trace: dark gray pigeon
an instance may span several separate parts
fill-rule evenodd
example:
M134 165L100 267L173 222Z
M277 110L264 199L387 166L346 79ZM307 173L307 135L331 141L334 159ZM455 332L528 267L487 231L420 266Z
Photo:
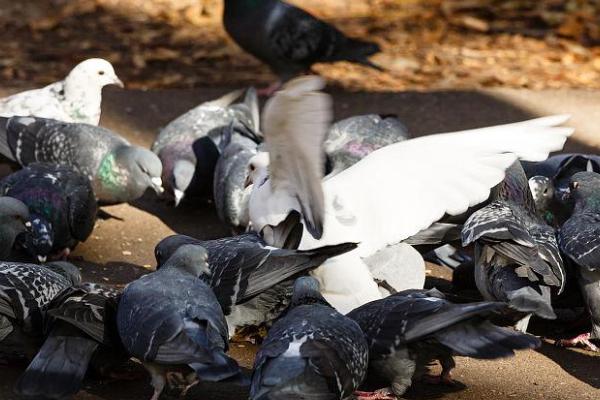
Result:
M178 249L185 245L193 245L200 251L208 251L208 270L200 275L201 279L212 288L220 305L228 319L230 333L247 322L244 315L234 310L234 306L245 303L283 281L307 272L318 267L329 258L348 252L356 248L356 243L347 243L322 247L310 250L297 250L268 246L258 233L250 232L233 237L204 241L181 235L168 236L156 245L155 252L158 268L162 267ZM280 226L301 226L299 213L292 213ZM301 238L301 230L287 236L290 241L292 237ZM282 246L291 247L296 243L287 243L283 241ZM265 315L271 310L271 306L263 310Z
M227 32L240 47L266 64L283 82L309 70L314 63L325 62L349 61L382 70L370 61L367 58L381 50L377 44L350 38L331 25L316 18L302 9L278 0L225 0L224 5L223 23Z
M591 351L599 351L598 347L590 341L600 339L600 174L593 172L579 172L571 177L570 192L575 204L573 214L560 228L558 237L560 248L569 262L573 265L584 300L591 319L592 327L591 332L585 333L574 338L560 341L559 344L566 346L582 345Z
M570 199L569 192L569 185L570 179L575 173L585 171L600 173L600 156L591 154L559 154L541 162L523 162L523 167L529 180L529 185L536 203L538 214L542 215L547 222L553 226L558 227L564 223L571 214L574 205Z
M367 114L355 116L336 122L330 127L324 145L327 156L328 168L327 173L341 171L353 165L372 152L378 149L408 139L408 134L406 128L396 116L388 115Z
M198 247L187 245L179 248L159 270L139 278L128 285L122 294L117 313L118 332L125 348L130 355L140 360L151 375L154 392L152 400L157 400L165 385L167 372L182 369L191 372L201 380L210 381L233 381L243 385L244 381L237 363L224 353L228 348L227 325L220 306L213 292L199 277L209 271L207 261L208 255L206 251L197 251Z
M240 91L235 91L227 94L218 99L203 103L178 117L163 128L152 146L152 151L157 154L163 164L162 176L166 191L173 196L176 205L186 196L212 199L213 181L216 164L220 154L220 144L222 137L222 130L235 121L248 127L258 126L258 101L254 89L249 89L242 103L231 104L240 96Z
M162 165L158 157L150 151L137 146L130 145L125 139L111 131L98 126L79 123L68 123L55 120L31 117L14 117L10 118L0 118L0 153L24 166L36 161L69 165L91 181L96 197L101 203L110 204L132 201L142 196L149 186L158 193L163 191L161 180Z
M367 372L368 358L368 347L363 333L357 323L336 311L320 294L318 282L312 277L301 277L296 280L291 303L287 311L272 327L260 348L255 359L250 398L254 400L310 399L329 400L349 398L362 382Z
M504 181L492 190L491 203L470 216L462 229L462 240L464 246L475 243L475 278L478 289L485 300L505 302L514 310L514 314L507 317L518 320L517 329L526 332L529 319L532 314L548 319L556 318L551 302L552 295L561 293L564 287L566 274L557 243L554 229L548 225L537 214L526 176L519 162L515 162L507 171Z
M85 284L80 286L67 288L57 296L48 304L45 325L46 338L38 353L21 376L15 388L16 393L25 398L64 399L73 396L79 391L89 365L96 366L104 371L127 360L128 356L121 345L116 326L116 312L120 292L94 284Z
M356 392L358 399L377 398L385 398L394 399L404 394L414 381L424 378L430 364L437 360L442 365L442 374L438 377L429 377L429 382L452 383L451 371L456 366L452 356L464 356L479 359L493 359L515 355L513 350L539 347L541 343L537 338L493 325L488 319L492 314L505 308L505 304L488 302L465 304L455 304L445 300L440 291L434 290L408 290L394 294L386 298L370 302L350 312L346 315L357 322L365 334L369 345L369 370L366 383L375 384L379 381L390 386L374 392L383 396L373 396L373 393Z
M10 197L0 197L0 260L7 260L12 252L16 237L20 234L24 233L31 224L29 221L30 217L28 208L24 203L17 199Z
M7 262L0 262L0 354L12 356L24 356L32 359L43 340L43 321L45 308L59 293L67 288L80 283L81 277L78 269L71 264L64 262L49 263L43 266L31 264Z
M0 195L14 198L22 202L28 207L30 216L29 221L31 225L29 229L18 236L16 240L16 246L22 248L32 257L35 262L44 262L47 258L56 259L66 258L78 242L87 240L92 231L96 220L97 208L96 200L89 180L67 165L60 165L40 163L33 163L22 169L12 174L0 181Z

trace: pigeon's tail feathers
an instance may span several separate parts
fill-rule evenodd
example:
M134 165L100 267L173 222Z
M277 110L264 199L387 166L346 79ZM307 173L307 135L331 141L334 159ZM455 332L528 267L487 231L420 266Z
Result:
M457 355L471 357L479 359L494 359L512 356L515 350L533 349L538 347L542 344L539 339L533 336L517 332L509 329L496 326L487 320L478 318L478 319L463 322L436 333L435 339L452 350Z
M225 95L219 98L209 102L208 104L218 107L225 108L229 106L242 95L243 91L242 89L238 89L225 94Z
M272 241L270 241L273 247L285 249L297 249L301 240L303 232L303 226L301 222L301 216L299 212L295 210L292 210L283 221L274 227L271 227L272 231Z
M0 154L8 158L13 161L17 161L9 145L8 136L8 128L9 118L0 117Z
M224 381L237 384L243 386L249 386L249 379L243 374L237 362L228 356L220 349L214 349L212 353L213 361L209 363L192 363L190 366L201 380L212 382L217 382Z
M36 356L22 375L16 385L15 390L21 397L28 398L63 399L76 394L80 389L91 358L98 345L95 341L84 337L70 336L55 336L51 335L46 340Z
M541 293L532 287L530 286L524 286L517 290L508 293L507 296L509 301L508 303L510 307L518 311L526 313L531 313L545 319L556 319L557 317L551 305L551 299L548 287L540 287Z

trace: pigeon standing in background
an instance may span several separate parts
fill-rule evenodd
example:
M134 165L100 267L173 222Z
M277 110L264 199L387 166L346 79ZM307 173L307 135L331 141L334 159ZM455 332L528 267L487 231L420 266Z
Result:
M18 381L14 391L26 398L63 399L73 396L80 390L83 379L88 369L88 365L95 366L105 372L112 367L127 360L128 356L122 348L116 326L116 314L119 292L93 284L86 284L65 289L48 304L45 325L47 336L42 346Z
M96 220L97 208L97 203L89 180L68 166L42 163L33 163L22 169L12 174L0 181L0 195L14 198L25 204L29 211L30 229L20 234L17 238L16 244L27 252L35 261L45 262L47 258L56 259L66 258L78 242L85 241L92 232Z
M258 100L254 89L249 89L242 103L231 104L240 96L240 91L235 91L227 94L218 99L203 103L180 116L163 128L152 146L152 151L157 154L163 164L163 171L162 176L166 191L173 196L176 205L186 196L212 198L213 182L215 168L220 152L219 146L222 136L222 130L235 121L250 127L258 127Z
M104 59L94 58L83 61L73 68L64 80L49 85L43 88L21 92L0 100L0 116L4 117L21 116L33 116L69 122L85 123L95 125L99 123L101 111L102 87L113 84L123 87L123 83L117 76L112 65Z
M519 162L515 162L507 171L504 181L493 190L490 204L469 217L462 230L463 246L475 243L475 279L477 287L485 300L506 302L513 310L512 317L518 320L517 328L525 333L531 314L547 319L555 319L556 315L551 304L552 294L559 294L564 290L566 274L556 239L555 231L537 214L526 176Z
M467 304L454 304L446 300L440 292L434 289L429 291L421 290L409 290L392 295L386 298L368 303L350 312L346 316L357 322L366 336L369 347L369 369L366 382L374 383L380 379L390 386L372 393L364 392L355 392L359 400L376 399L380 400L387 399L394 400L404 394L414 381L427 377L431 383L452 383L451 371L456 366L452 356L464 356L479 359L493 359L515 355L513 350L539 347L541 343L537 338L493 325L488 319L492 314L506 307L501 303L486 302ZM425 375L430 364L436 360L443 366L440 377Z
M224 354L228 347L228 329L222 310L213 292L199 277L203 274L209 273L206 251L197 251L197 247L188 245L179 248L160 269L131 282L125 289L120 300L117 315L118 332L125 348L130 355L140 360L151 376L154 393L152 400L157 400L165 385L167 372L181 370L190 371L190 385L194 384L197 378L207 381L218 381L227 380L240 383L244 382L237 362Z
M348 399L362 382L367 372L368 360L368 347L363 333L357 323L336 311L320 294L318 282L312 277L302 277L297 279L294 285L292 300L287 311L272 327L256 355L250 395L250 400L297 399Z
M149 150L132 145L120 136L107 129L92 125L77 123L69 123L48 119L29 117L14 117L8 119L0 117L0 153L24 166L36 161L69 165L91 181L97 200L104 204L111 204L132 201L142 196L149 186L158 193L163 192L161 179L162 167L160 159Z
M0 262L0 354L12 356L25 356L32 359L43 340L43 323L45 308L61 291L80 283L81 277L78 269L71 264L64 262L49 263L43 266L31 264L6 262Z
M262 310L257 310L253 313L246 313L243 305L250 300L286 280L308 272L318 267L327 259L355 249L357 244L346 243L307 250L299 250L271 247L254 231L233 237L211 240L199 240L183 235L175 235L167 237L157 244L155 251L157 262L157 268L161 268L178 249L186 245L194 245L197 251L208 252L208 271L200 275L201 279L212 288L227 318L230 336L234 333L237 327L267 322L267 315L271 314L270 306L263 309L261 315L256 315ZM295 225L301 227L298 213L292 214L282 223L282 227L287 226L292 232L289 237L282 237L280 246L286 246L286 241L293 240L293 235L297 236L296 246L303 231L292 233ZM282 301L274 298L275 302Z
M29 211L27 207L24 203L17 199L9 197L0 197L0 261L6 261L13 250L13 246L18 235L24 233L31 225Z
M374 151L352 166L323 180L324 151L322 146L332 117L331 98L322 91L325 82L314 76L298 78L289 82L269 100L263 110L262 128L269 153L261 152L251 160L250 180L253 184L249 205L251 229L264 235L266 242L271 243L265 232L285 219L291 210L300 211L308 233L303 235L299 248L307 249L344 242L360 243L356 250L328 260L310 274L319 280L324 297L341 312L347 312L367 302L381 298L381 292L364 260L388 246L400 243L448 215L456 216L487 200L491 188L502 181L505 171L518 157L533 160L542 160L552 151L560 150L573 129L561 126L569 117L559 115L510 124L416 138L389 145ZM407 266L400 264L396 275L401 278ZM425 271L421 261L420 275L423 282Z
M598 347L590 340L600 340L600 174L593 172L579 172L572 176L570 183L570 192L575 204L573 214L561 227L559 231L559 244L561 250L573 267L591 320L592 328L591 332L585 333L574 338L560 341L558 344L565 346L573 346L582 345L591 351L599 351Z
M316 18L302 9L278 0L224 0L223 23L228 34L241 48L269 66L272 71L284 82L309 70L314 63L345 61L357 63L381 70L381 68L369 61L368 57L379 52L380 48L377 44L347 37L333 26ZM279 87L280 82L268 89L269 94Z

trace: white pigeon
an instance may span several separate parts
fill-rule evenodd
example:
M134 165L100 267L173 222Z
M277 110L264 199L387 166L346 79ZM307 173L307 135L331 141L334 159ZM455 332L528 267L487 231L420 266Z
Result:
M302 212L306 229L299 248L305 249L348 241L361 243L355 251L330 259L312 273L320 282L323 296L343 313L382 296L364 260L387 247L399 243L447 215L457 215L488 198L491 188L502 181L506 169L518 158L531 161L543 161L550 152L560 150L574 129L559 126L568 120L568 116L560 115L511 124L421 137L390 145L373 152L354 165L336 175L322 180L323 162L322 143L332 118L332 102L328 95L320 91L325 85L318 77L302 77L291 81L266 104L263 114L265 139L269 153L260 153L251 160L249 173L253 187L249 203L250 226L270 240L270 226L275 226L285 218L291 209ZM398 265L398 274L402 274L402 265Z
M94 58L83 61L73 68L64 80L56 82L42 88L21 92L0 100L0 117L23 116L32 116L53 119L68 122L84 123L98 125L101 111L102 88L107 85L113 84L123 87L123 83L117 76L112 65L104 59Z

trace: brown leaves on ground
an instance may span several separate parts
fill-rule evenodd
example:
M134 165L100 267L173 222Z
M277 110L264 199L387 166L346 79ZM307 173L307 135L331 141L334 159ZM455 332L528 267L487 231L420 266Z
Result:
M600 6L591 1L525 0L362 0L349 2L345 0L295 0L293 2L326 19L348 34L375 41L381 45L383 52L372 59L389 70L384 73L345 63L315 66L315 70L333 82L349 89L384 91L388 90L503 87L552 88L569 87L600 88L600 36ZM89 57L104 57L114 63L118 73L130 87L149 88L162 87L265 85L275 78L264 65L243 52L228 39L221 25L222 0L40 0L33 2L0 1L0 79L12 86L41 85L62 78L75 63Z

